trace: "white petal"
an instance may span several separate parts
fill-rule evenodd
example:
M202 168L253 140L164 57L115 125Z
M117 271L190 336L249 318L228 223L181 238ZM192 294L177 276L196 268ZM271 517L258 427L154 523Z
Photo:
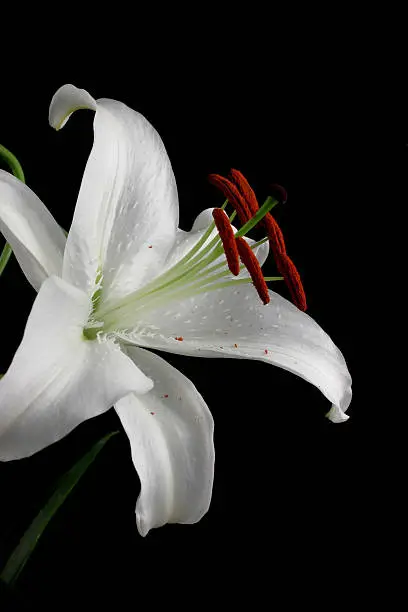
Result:
M81 422L104 412L128 392L144 393L151 389L152 383L112 341L103 343L86 340L81 331L88 317L89 305L87 295L56 277L50 277L43 284L35 301L27 323L22 342L9 369L0 382L0 460L5 461L29 456L63 437Z
M59 89L54 95L51 102L49 110L49 122L51 126L58 130L64 126L73 112L80 109L88 109L96 111L97 104L93 97L88 92L83 89L79 89L70 84L66 84Z
M25 275L34 288L38 290L45 279L52 274L61 276L63 256L66 240L63 232L48 210L35 194L23 183L7 172L0 170L0 229L11 246L18 261Z
M139 345L175 353L205 357L224 357L254 359L271 363L294 373L315 385L334 405L327 416L333 421L338 422L348 418L345 414L351 400L351 378L342 354L329 337L313 319L276 293L270 291L271 301L266 307L261 302L253 286L243 285L200 294L193 298L175 303L148 313L143 311L143 322L147 333L138 333L135 339ZM182 337L184 341L176 341L176 337Z
M93 290L95 278L99 268L103 273L103 296L105 303L130 293L157 274L175 240L178 218L178 200L175 179L166 151L158 133L142 115L115 100L101 99L97 103L94 125L94 143L84 174L65 253L63 273L65 279L90 294ZM73 86L67 86L56 92L51 106L58 109L57 117L70 110L75 93ZM79 92L78 102L82 101L85 93Z
M141 535L146 535L150 529L169 523L195 523L207 512L211 499L214 463L213 419L203 399L190 380L160 357L143 349L131 347L126 350L134 361L154 382L154 389L141 398L132 394L120 400L115 407L130 440L133 461L141 482L141 492L136 505L136 517L138 529Z

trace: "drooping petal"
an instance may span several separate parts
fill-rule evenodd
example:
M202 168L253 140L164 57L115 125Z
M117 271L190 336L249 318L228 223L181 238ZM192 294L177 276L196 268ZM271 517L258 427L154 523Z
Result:
M213 419L203 399L191 381L159 356L139 348L129 347L127 351L136 364L154 381L154 388L142 398L132 394L121 399L115 407L130 440L132 458L141 482L141 492L136 505L136 517L138 529L141 535L146 535L150 529L169 523L195 523L205 514L209 506L212 492L214 457L213 432Z
M151 389L153 383L137 367L112 341L107 342L89 341L84 338L82 331L89 313L89 301L85 293L69 285L61 279L53 276L44 282L34 303L22 340L9 369L0 382L0 460L5 461L29 456L63 437L84 420L103 413L128 392L145 393Z
M242 285L199 294L193 298L171 303L165 308L159 308L151 312L143 311L143 320L145 331L140 330L133 338L139 345L176 353L204 357L225 357L261 360L276 365L294 373L315 385L334 404L327 416L333 421L342 421L348 418L345 414L351 400L351 378L342 354L329 337L313 319L276 293L270 291L271 302L264 307L252 285ZM184 341L176 341L181 336Z
M94 290L94 282L99 271L103 272L103 296L106 303L135 290L159 271L175 239L178 220L178 200L176 184L170 162L160 136L142 115L119 102L107 99L93 100L88 93L67 84L55 93L50 110L50 123L56 127L76 108L96 108L94 123L94 143L83 177L65 254L63 272L64 278L89 294Z
M50 275L60 276L62 272L63 255L66 241L64 234L49 211L29 187L7 172L0 170L0 229L11 246L18 261L26 277L33 287L38 291L43 281Z

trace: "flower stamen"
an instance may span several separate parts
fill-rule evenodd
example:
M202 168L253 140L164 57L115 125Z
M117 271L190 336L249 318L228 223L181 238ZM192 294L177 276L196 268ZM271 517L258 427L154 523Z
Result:
M251 187L249 183L243 174L239 171L235 169L230 169L230 177L238 189L242 196L245 200L251 212L251 216L255 214L259 207L255 193Z
M286 249L282 233L276 221L270 213L267 213L260 224L264 226L267 231L270 242L271 249L274 255L275 259L280 256L278 251L286 252ZM245 199L248 206L251 212L251 216L255 215L259 209L259 205L255 193L247 180L241 172L231 168L230 175L235 182L237 187ZM286 191L281 188L278 190L282 196L282 190L285 194L284 201L286 201ZM276 189L280 186L274 185L275 189ZM277 245L279 251L275 249Z
M217 174L210 174L208 178L210 183L220 189L223 194L228 200L233 207L237 214L241 224L243 225L250 219L252 215L247 203L233 183L227 179Z
M268 287L266 283L258 260L249 245L242 237L235 238L241 260L246 267L251 277L253 283L261 299L265 305L270 302Z
M294 264L287 254L284 254L280 261L278 268L284 278L294 303L301 311L306 311L307 307L306 297L300 276L295 265Z
M239 256L236 242L234 237L234 233L228 217L224 211L218 208L215 208L212 213L216 227L218 231L223 246L227 261L228 267L231 272L234 276L238 276L240 268Z
M274 257L277 264L281 257L281 255L286 253L286 248L284 239L283 234L278 224L274 218L271 214L265 216L263 223L267 233L270 247Z
M283 277L291 295L293 301L298 308L304 312L307 308L306 296L300 276L295 265L287 254L285 243L282 231L273 216L268 212L260 223L265 227L269 240L269 244L275 260L278 270ZM231 169L230 175L240 193L245 200L247 205L251 212L251 215L255 215L259 209L259 205L255 193L242 173L235 169ZM281 199L285 202L287 198L286 190L278 185L273 185L274 189L279 192Z
M266 304L265 281L283 280L281 276L264 278L261 282L257 280L259 273L263 279L259 264L251 263L252 277L229 279L229 273L237 276L244 267L240 262L238 248L235 239L244 236L262 220L278 201L269 196L255 214L248 219L240 229L235 232L231 225L231 220L223 211L229 200L213 214L213 221L198 241L181 260L141 288L108 305L98 303L93 315L96 320L103 322L103 329L105 333L125 330L129 327L134 327L135 321L139 320L141 313L156 309L170 302L190 298L204 292L215 291L245 283L253 283L253 276ZM251 251L262 244L267 237L248 247ZM222 255L227 257L221 262L215 263ZM243 255L248 261L250 255ZM217 227L216 235L211 237Z

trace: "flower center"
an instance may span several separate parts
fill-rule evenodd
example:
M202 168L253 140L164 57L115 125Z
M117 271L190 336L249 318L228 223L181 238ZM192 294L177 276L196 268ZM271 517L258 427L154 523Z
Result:
M232 171L232 175L238 186L218 175L210 175L210 181L220 187L227 199L222 207L213 211L214 220L189 252L172 267L143 287L125 297L116 304L106 308L101 300L102 272L98 273L93 300L93 311L88 324L84 330L84 336L89 339L95 339L99 332L111 332L133 328L142 317L142 313L162 307L173 301L180 301L196 295L240 284L253 283L264 304L269 302L268 288L265 282L285 279L296 298L298 303L302 303L302 292L300 279L296 269L286 253L283 237L270 211L278 202L275 198L268 197L263 206L259 207L254 193L242 175L236 171ZM253 251L268 239L276 260L278 269L282 276L264 278L260 265ZM268 236L251 245L243 238L256 224L261 224L267 231ZM236 214L243 226L234 233L231 223ZM228 202L233 205L234 211L229 218L224 211ZM250 275L232 279L230 273L237 277L245 267Z

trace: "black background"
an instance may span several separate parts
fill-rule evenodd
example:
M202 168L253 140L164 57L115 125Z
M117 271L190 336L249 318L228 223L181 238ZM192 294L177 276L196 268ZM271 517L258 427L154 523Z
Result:
M317 389L283 370L257 362L200 359L163 355L192 380L207 401L215 420L216 465L213 498L209 513L195 526L168 525L140 538L136 530L134 508L140 485L131 461L126 435L114 436L50 524L17 585L21 605L49 609L58 604L98 606L113 600L121 610L147 600L153 609L163 601L172 607L190 608L205 597L234 606L248 601L255 610L283 595L288 606L298 598L311 603L325 585L340 591L342 582L361 578L365 560L379 543L372 511L383 495L378 448L370 426L370 409L360 391L356 344L362 298L361 221L368 213L364 167L371 144L369 137L374 111L365 97L365 65L340 48L330 50L323 42L312 49L285 47L283 53L296 59L279 63L272 42L251 50L226 42L225 57L213 51L225 43L209 31L205 49L199 58L187 45L177 58L168 56L166 46L149 62L139 47L124 65L121 55L77 66L64 61L54 71L45 63L27 67L24 80L7 75L8 93L1 100L0 141L17 155L25 171L27 182L63 227L69 228L83 169L92 144L92 112L78 112L58 134L47 123L48 104L55 90L67 81L86 89L95 97L117 98L144 114L161 134L173 166L179 190L181 228L188 229L201 209L221 204L223 198L206 182L209 172L227 174L231 166L244 172L262 202L273 182L286 187L289 201L275 210L291 255L301 273L308 300L308 313L326 330L344 354L354 381L354 396L347 423L333 425L324 416L330 405ZM46 501L55 480L103 435L121 426L112 410L105 415L84 423L59 443L26 460L0 465L1 504L0 565L4 563L27 525ZM10 333L2 336L1 371L5 372L19 343L35 294L13 258L1 279L2 319Z

